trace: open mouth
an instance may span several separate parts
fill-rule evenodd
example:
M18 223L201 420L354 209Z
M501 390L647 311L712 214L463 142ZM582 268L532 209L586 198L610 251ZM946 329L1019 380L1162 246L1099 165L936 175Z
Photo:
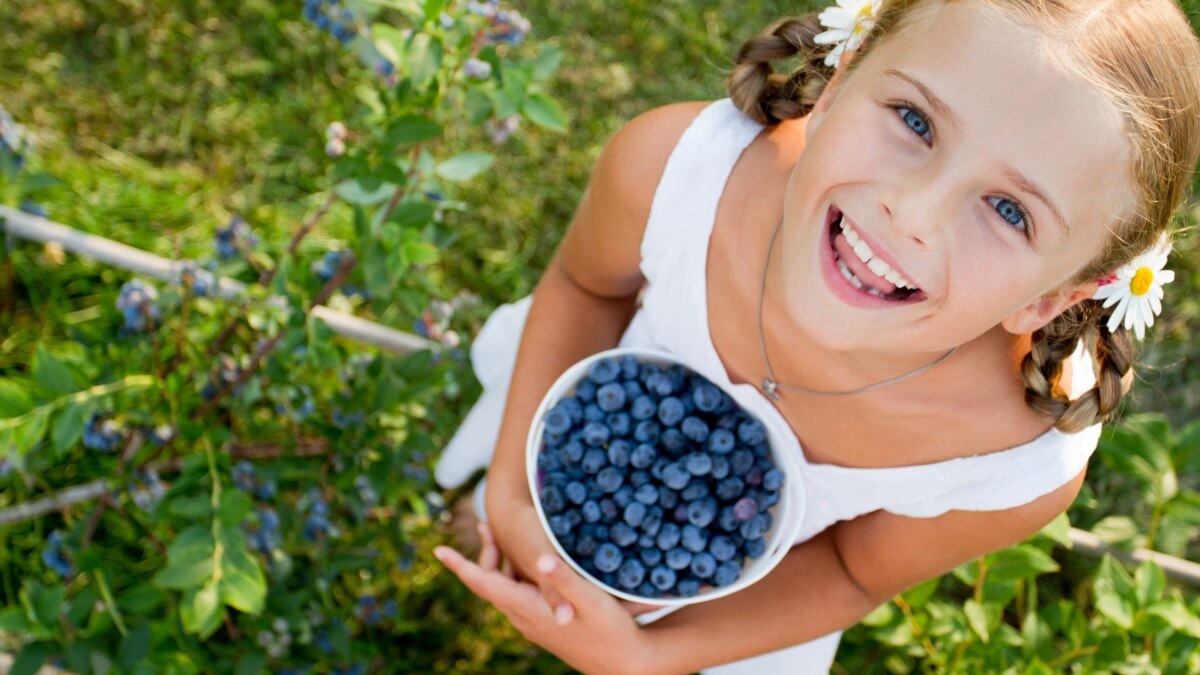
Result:
M835 266L844 279L862 293L889 301L911 303L925 299L925 293L891 267L887 262L874 255L870 248L851 227L843 222L843 213L833 206L829 229L829 243L832 248Z

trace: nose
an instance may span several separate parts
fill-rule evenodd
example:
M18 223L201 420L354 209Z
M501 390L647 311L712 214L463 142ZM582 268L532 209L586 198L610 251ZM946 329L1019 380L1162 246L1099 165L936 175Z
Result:
M885 218L897 235L907 239L924 249L932 249L940 246L946 234L944 230L950 220L947 215L952 193L952 187L946 178L937 176L935 171L918 171L910 168L897 172L904 175L894 177L881 192L879 204Z

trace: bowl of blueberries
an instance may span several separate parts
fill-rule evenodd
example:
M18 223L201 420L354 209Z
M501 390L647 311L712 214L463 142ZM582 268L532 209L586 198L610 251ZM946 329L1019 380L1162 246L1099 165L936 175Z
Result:
M767 574L789 551L803 517L802 485L795 460L785 455L778 431L739 406L729 394L667 352L638 348L616 348L593 354L570 367L554 382L534 415L527 444L527 475L535 507L547 534L561 557L576 571L612 595L635 602L665 606L680 606L718 598L750 585Z

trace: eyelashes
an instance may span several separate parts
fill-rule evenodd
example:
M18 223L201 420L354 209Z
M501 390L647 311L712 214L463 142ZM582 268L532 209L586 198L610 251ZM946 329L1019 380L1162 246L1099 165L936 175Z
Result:
M1018 201L1002 196L990 196L986 199L996 213L1007 226L1018 231L1027 239L1031 240L1032 220L1027 210ZM895 111L898 118L910 132L921 138L926 144L931 146L933 142L933 126L928 116L919 106L906 102L887 105Z

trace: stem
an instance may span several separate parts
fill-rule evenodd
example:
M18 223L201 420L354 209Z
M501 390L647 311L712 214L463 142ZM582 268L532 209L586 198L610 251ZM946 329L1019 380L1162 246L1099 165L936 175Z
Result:
M94 575L106 607L113 619L115 625L120 633L123 637L127 635L127 631L122 616L106 582L103 572L96 568Z
M1092 645L1084 647L1076 648L1048 662L1046 667L1053 667L1064 664L1076 658L1090 654L1099 650L1099 645Z
M983 603L983 591L987 568L985 557L980 557L978 560L979 569L974 589L974 594L973 599L978 603Z
M915 637L919 638L929 658L934 659L938 658L939 652L926 635L924 634L912 613L909 605L899 593L891 599L900 607L905 616Z
M120 380L103 385L97 385L81 391L63 396L37 407L22 415L10 418L0 419L0 430L17 427L24 423L27 419L42 413L48 414L56 408L71 403L80 403L96 397L104 396L128 388L148 387L155 384L155 378L151 375L130 375Z
M1160 523L1163 506L1163 494L1160 475L1155 481L1154 492L1155 490L1155 499L1151 518L1146 537L1145 547L1154 550L1156 534Z

